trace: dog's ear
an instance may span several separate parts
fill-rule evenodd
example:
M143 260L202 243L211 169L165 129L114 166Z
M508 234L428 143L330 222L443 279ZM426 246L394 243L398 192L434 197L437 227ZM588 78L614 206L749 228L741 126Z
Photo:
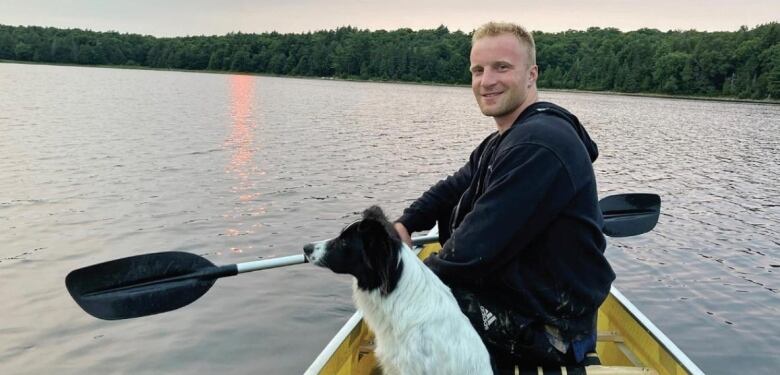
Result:
M387 218L382 210L379 206L374 205L363 211L363 218L359 224L358 228L361 233L369 234L368 235L363 237L377 240L383 240L387 239L394 244L401 239L400 238L397 232Z
M381 222L387 222L388 220L380 207L376 205L374 205L364 210L363 215L363 219L370 219L375 220Z
M386 222L380 221L373 218L365 218L359 223L358 230L364 242L364 247L372 260L372 264L384 257L388 256L394 250L392 233L388 230L393 228L386 224Z
M360 227L369 230L384 230L386 235L394 239L399 239L398 235L392 224L387 218L382 209L378 205L374 205L363 211L363 218ZM374 226L373 223L378 223L380 226Z
M393 275L398 266L399 252L401 242L396 231L387 220L382 211L378 206L373 206L364 211L364 217L359 226L359 231L364 241L364 254L365 260L369 268L375 271L379 278L380 284L380 294L387 295L390 291Z

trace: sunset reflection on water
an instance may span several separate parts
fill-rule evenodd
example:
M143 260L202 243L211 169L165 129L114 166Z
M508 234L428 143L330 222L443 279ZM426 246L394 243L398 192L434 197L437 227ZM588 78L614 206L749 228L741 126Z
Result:
M257 222L248 229L242 219L246 217L254 217L265 213L265 208L256 202L261 193L257 190L254 178L265 174L258 165L255 159L255 155L260 146L256 135L258 124L254 115L253 106L255 102L255 91L256 77L245 75L230 75L229 79L230 85L230 98L231 124L230 133L224 143L224 147L231 151L231 158L225 169L226 173L234 176L236 183L230 190L236 194L236 200L231 211L223 216L233 223L233 227L227 228L223 234L224 236L235 237L254 233L254 230L262 225ZM243 252L241 247L229 247L229 251L235 253Z

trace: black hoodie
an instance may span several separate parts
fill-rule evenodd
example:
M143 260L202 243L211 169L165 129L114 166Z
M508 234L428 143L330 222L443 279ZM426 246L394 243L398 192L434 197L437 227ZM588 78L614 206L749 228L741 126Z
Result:
M425 263L447 284L471 287L511 307L520 315L532 321L557 327L565 338L570 339L591 334L596 312L608 294L615 276L604 255L605 239L602 233L603 220L598 204L596 181L592 165L598 155L597 148L576 117L564 109L551 103L537 102L525 109L507 131L490 135L474 150L465 166L427 191L407 209L399 220L411 232L431 228L438 220L443 248L439 254L428 259Z

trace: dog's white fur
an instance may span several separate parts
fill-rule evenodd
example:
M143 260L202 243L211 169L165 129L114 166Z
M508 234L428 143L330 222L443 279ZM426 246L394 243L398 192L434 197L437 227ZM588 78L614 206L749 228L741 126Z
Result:
M492 374L489 355L481 339L459 307L449 288L417 258L405 243L399 254L404 266L395 291L385 296L381 295L380 290L366 291L357 287L357 282L353 283L353 298L357 308L363 312L365 320L376 336L376 354L385 374L458 374L471 375Z

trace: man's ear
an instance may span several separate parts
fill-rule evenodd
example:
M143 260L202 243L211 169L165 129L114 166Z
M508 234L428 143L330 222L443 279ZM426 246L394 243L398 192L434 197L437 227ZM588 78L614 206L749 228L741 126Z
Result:
M538 66L539 65L533 65L529 70L528 72L529 76L529 80L528 88L529 88L536 84L539 75Z

